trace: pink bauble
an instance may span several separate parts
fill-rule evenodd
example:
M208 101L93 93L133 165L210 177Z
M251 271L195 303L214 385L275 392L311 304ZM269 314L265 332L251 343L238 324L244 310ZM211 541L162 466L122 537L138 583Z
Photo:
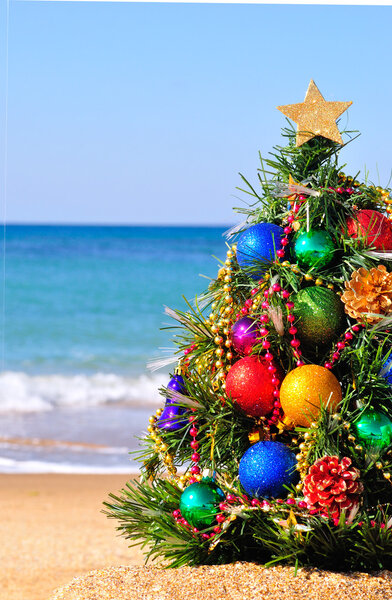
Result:
M253 318L245 316L238 320L232 327L230 335L234 350L239 354L244 355L249 355L252 351L254 345L261 342L261 339L259 333L259 328Z

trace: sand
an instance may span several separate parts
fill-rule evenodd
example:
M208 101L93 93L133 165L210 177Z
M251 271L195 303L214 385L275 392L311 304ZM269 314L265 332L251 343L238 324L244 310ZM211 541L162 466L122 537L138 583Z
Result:
M120 567L101 570L76 579L55 594L51 600L392 600L392 573L384 572L375 575L357 574L345 575L320 571L316 569L300 569L295 577L293 568L285 567L275 567L266 569L259 565L248 563L235 563L235 564L194 568L188 567L166 570L142 567Z
M0 479L0 600L47 600L55 589L68 582L74 577L95 569L120 565L140 565L144 562L138 549L128 549L126 540L118 535L115 529L115 523L100 512L109 492L115 492L122 488L128 479L127 475L65 475L59 474L9 475L1 474Z
M110 491L116 492L123 487L127 479L127 475L0 475L0 506L1 510L0 533L0 600L221 600L250 600L254 599L275 600L392 600L392 573L386 571L375 574L354 574L344 575L314 570L300 569L296 578L291 567L276 567L269 569L249 563L236 563L232 565L164 570L153 567L144 567L142 555L138 549L128 549L126 540L118 536L115 530L115 521L107 519L101 512L102 504Z

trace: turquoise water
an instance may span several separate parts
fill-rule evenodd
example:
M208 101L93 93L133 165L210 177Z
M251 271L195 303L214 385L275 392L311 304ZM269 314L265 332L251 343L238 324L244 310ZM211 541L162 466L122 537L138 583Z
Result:
M160 345L169 343L169 334L158 331L164 319L163 310L164 304L173 307L184 306L181 295L191 298L206 287L207 281L199 277L199 272L212 277L216 274L217 262L210 255L225 256L225 247L221 228L140 227L8 226L6 232L6 274L5 353L4 368L8 370L21 370L28 373L91 373L98 372L136 375L144 370L146 361Z
M172 347L171 332L159 330L170 319L163 314L164 307L185 308L182 294L191 300L208 286L208 281L198 274L215 277L219 263L212 255L225 259L226 247L222 234L225 228L207 227L24 226L11 224L6 228L4 332L4 348L0 378L0 437L10 436L103 444L125 450L130 444L128 422L137 423L136 430L140 429L144 419L160 400L156 390L159 384L166 382L168 371L157 375L150 374L145 366L149 359L161 355L159 347ZM27 471L36 468L29 463L45 460L29 449L4 444L1 450L4 470L20 469L23 462ZM75 461L75 455L67 458L61 448L44 459L60 465L58 454L64 457L63 468ZM82 413L86 428L73 426ZM103 453L93 464L104 466ZM111 427L101 427L111 417ZM80 467L87 456L79 455ZM114 459L113 468L120 467Z

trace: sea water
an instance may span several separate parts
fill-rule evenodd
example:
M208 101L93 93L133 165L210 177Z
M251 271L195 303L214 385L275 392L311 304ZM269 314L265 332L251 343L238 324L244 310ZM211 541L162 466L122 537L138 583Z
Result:
M144 436L149 417L164 401L157 389L168 382L170 366L153 373L146 368L147 361L171 352L173 331L164 327L176 325L164 312L164 306L186 310L185 296L190 302L208 287L208 278L215 277L220 264L216 257L224 260L227 248L223 237L224 227L44 226L7 225L5 229L5 253L1 277L3 289L0 305L2 335L0 357L0 472L131 472L138 468L130 453L138 447L138 438Z

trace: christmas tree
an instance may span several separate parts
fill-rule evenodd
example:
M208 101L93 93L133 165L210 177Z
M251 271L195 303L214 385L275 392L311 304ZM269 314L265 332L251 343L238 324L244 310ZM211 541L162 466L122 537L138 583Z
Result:
M171 566L225 563L238 560L313 566L340 570L392 568L392 352L392 239L390 190L381 188L344 173L337 160L344 143L336 121L352 102L326 102L312 80L303 103L277 107L297 125L297 131L288 119L283 133L288 145L276 147L258 171L259 188L255 189L242 175L243 191L250 202L237 211L246 214L245 222L228 232L227 258L204 294L188 305L189 311L166 310L175 319L176 364L167 387L161 390L165 403L150 420L146 437L141 440L139 455L142 475L140 481L129 482L119 494L111 494L104 512L118 520L118 530L134 544L142 544L148 558L159 558ZM349 144L356 138L353 132L342 132Z

